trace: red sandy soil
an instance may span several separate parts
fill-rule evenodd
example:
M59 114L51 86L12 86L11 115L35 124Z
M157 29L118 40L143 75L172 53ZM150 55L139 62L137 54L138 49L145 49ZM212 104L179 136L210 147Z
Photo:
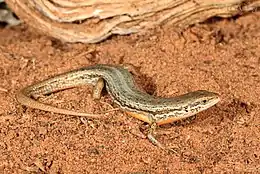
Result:
M260 173L260 43L260 12L233 19L212 21L192 27L181 33L170 27L161 27L141 35L135 34L128 36L114 36L99 44L68 44L40 34L24 24L14 27L0 29L0 74L1 78L0 91L0 173L137 173L141 174L158 173L166 174L171 173ZM138 75L134 77L141 88L150 94L158 96L169 97L201 89L217 92L221 95L221 101L215 106L198 114L196 118L162 126L156 130L156 137L162 143L175 150L175 152L166 152L151 144L147 139L139 136L147 132L147 125L140 121L127 115L121 110L111 112L105 115L106 120L88 120L83 118L51 113L25 107L20 105L15 99L15 95L19 89L60 73L81 67L99 63L108 64L133 64L138 70ZM100 101L94 101L91 97L91 86L85 86L60 92L44 97L43 101L63 108L94 113L103 112L111 108L108 104L113 105L109 95L104 95Z

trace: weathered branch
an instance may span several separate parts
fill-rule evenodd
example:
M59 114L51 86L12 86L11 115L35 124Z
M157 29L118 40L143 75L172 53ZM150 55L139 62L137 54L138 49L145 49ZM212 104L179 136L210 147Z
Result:
M6 0L10 8L23 20L30 25L40 30L49 35L67 42L72 42L95 43L103 40L113 34L128 34L143 31L149 28L153 28L157 25L168 25L177 26L183 28L195 23L203 21L213 16L228 17L250 11L252 11L260 6L260 0L175 0Z

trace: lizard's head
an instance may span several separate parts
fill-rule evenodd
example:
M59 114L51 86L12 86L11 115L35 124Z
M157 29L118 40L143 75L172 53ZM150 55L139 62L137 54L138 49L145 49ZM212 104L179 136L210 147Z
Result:
M165 113L160 115L161 119L158 123L159 125L168 123L185 118L192 116L200 112L209 108L214 105L220 101L220 95L216 93L203 90L200 90L192 92L186 94L175 97L174 104L173 108L172 108Z

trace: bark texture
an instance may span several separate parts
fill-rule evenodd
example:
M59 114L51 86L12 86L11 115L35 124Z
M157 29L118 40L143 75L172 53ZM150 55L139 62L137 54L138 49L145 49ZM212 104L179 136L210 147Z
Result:
M184 28L192 24L204 21L212 16L227 17L255 10L260 6L260 0L6 0L6 2L9 6L19 17L19 18L35 28L40 30L46 34L67 42L72 42L95 43L103 40L113 34L127 34L141 32L159 25L170 25L173 27L179 27Z

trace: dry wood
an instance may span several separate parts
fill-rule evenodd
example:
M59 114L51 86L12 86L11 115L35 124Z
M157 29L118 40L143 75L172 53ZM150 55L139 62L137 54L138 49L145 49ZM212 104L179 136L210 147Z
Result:
M6 0L10 8L23 20L30 25L40 30L49 35L67 42L72 42L95 43L103 40L113 34L126 34L140 32L159 25L170 25L174 27L178 27L183 28L202 21L214 16L227 17L255 10L256 8L260 6L260 0Z

